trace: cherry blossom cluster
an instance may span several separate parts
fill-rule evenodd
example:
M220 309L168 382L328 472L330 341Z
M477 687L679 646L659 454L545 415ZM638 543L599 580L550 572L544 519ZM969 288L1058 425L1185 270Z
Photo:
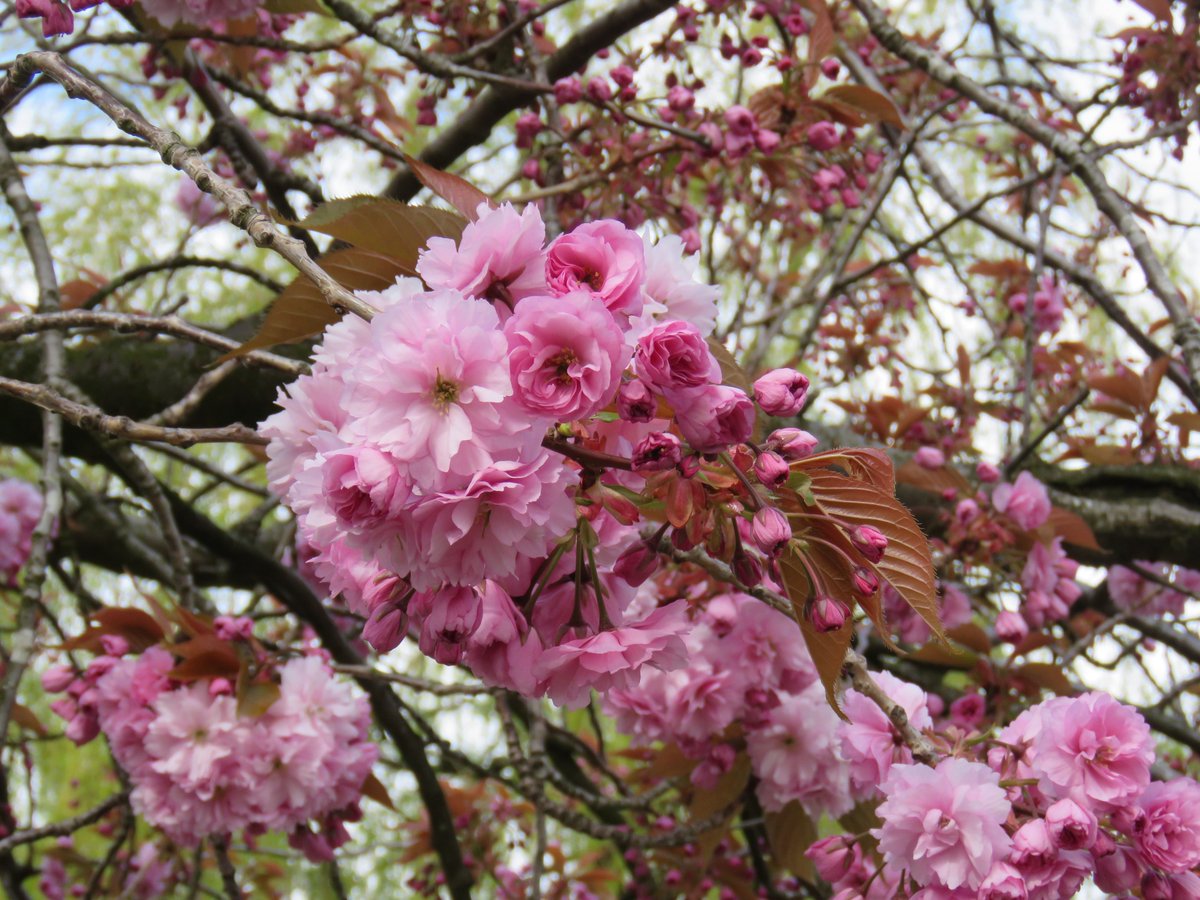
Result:
M105 654L95 658L81 676L65 665L49 669L42 680L48 692L67 692L51 706L67 723L67 737L81 745L103 733L119 766L130 776L133 809L181 846L193 846L206 837L244 832L248 839L272 830L287 833L289 842L314 860L332 859L332 850L350 839L343 823L358 820L361 789L378 754L368 737L370 710L366 700L336 678L325 662L314 656L291 659L278 667L278 696L261 715L242 712L232 684L225 678L183 681L173 676L177 660L168 650L154 645L136 657L124 655L129 646L123 637L105 635Z
M32 485L20 479L10 478L0 481L0 586L15 586L17 574L25 563L31 550L32 535L41 514L43 502L40 492Z
M873 831L884 866L879 870L859 842L844 834L819 841L807 851L821 875L846 897L986 898L990 900L1048 900L1073 896L1089 876L1104 891L1119 895L1139 888L1143 897L1193 897L1200 888L1200 879L1193 871L1200 863L1200 785L1188 777L1151 781L1155 750L1149 728L1138 712L1101 693L1053 698L1027 710L992 739L981 738L959 719L939 732L939 740L951 753L934 767L916 763L892 723L876 704L851 690L844 701L849 721L838 725L841 755L850 769L853 789L884 799L876 811L882 825ZM883 672L872 677L915 727L930 733L932 696Z
M141 0L141 6L144 11L163 25L170 27L180 23L201 27L218 25L226 21L246 17L263 6L263 0ZM97 7L104 1L113 9L124 10L134 7L134 0L45 0L16 0L15 11L21 18L41 18L44 37L73 33L74 27L74 13Z
M383 292L363 295L379 311L370 322L348 318L329 328L315 354L313 371L280 394L281 411L261 426L270 439L268 476L298 518L301 542L316 552L303 562L366 621L364 637L383 652L413 631L423 652L444 664L464 663L485 681L573 706L585 702L590 692L631 686L643 664L672 669L684 659L689 605L682 599L661 607L634 589L654 571L662 531L650 542L638 532L639 504L667 492L690 508L670 539L684 549L704 540L715 525L699 475L716 479L711 464L725 451L743 454L758 412L793 416L803 406L808 379L789 368L766 373L749 394L723 382L721 368L706 340L715 322L715 288L701 284L678 236L651 242L612 219L585 223L549 242L537 207L481 206L459 240L432 238L416 264L422 280L404 279ZM752 584L753 559L741 549L742 534L769 558L787 544L792 532L782 512L767 507L732 533L742 574ZM778 486L789 474L785 457L811 454L815 441L795 428L775 434L757 458L755 475Z

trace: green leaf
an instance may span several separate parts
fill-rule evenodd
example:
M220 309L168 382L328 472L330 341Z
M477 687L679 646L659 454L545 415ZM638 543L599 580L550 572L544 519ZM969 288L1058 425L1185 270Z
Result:
M237 694L237 711L240 716L254 718L262 716L281 696L280 686L270 681L256 681L243 684L239 682Z
M311 12L326 16L331 14L319 0L266 0L263 7L268 13L281 15L292 14L299 14Z

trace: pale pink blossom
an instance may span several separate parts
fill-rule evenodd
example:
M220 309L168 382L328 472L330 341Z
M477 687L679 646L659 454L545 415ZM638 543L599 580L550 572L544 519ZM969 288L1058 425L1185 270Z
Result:
M894 763L909 764L913 761L911 749L901 740L891 720L875 702L856 690L846 690L842 703L847 720L836 723L841 753L848 762L853 786L857 791L873 793L886 779ZM918 731L933 727L933 723L927 707L925 691L918 686L904 681L884 670L870 676L889 698L905 711L910 725Z
M849 811L853 804L850 788L850 767L838 753L836 731L838 718L826 701L824 687L814 684L798 694L783 694L780 705L770 710L765 722L747 732L746 743L754 773L759 779L758 798L766 811L777 811L793 800L798 800L814 819L826 814L836 817Z
M1154 867L1168 873L1181 873L1200 865L1200 784L1187 777L1179 777L1168 781L1150 783L1137 801L1136 815L1133 821L1132 836L1141 858Z
M636 317L643 309L642 284L645 274L645 253L642 239L619 222L605 219L586 223L555 239L547 248L545 268L547 285L551 293L559 296L583 290L599 297L614 316Z
M1028 472L1021 472L1015 483L1001 483L993 490L992 503L996 510L1006 514L1022 529L1030 530L1039 527L1049 518L1051 506L1047 491L1044 485Z
M696 326L705 338L713 332L717 314L718 287L699 281L699 256L687 253L683 240L678 235L668 235L655 242L644 238L645 278L643 286L644 309L640 321L644 327L634 327L634 333L640 333L653 322L669 319L681 320Z
M202 27L209 27L225 21L248 17L264 5L262 0L141 0L144 11L162 24L168 27L181 23Z
M602 693L612 689L628 688L636 683L638 672L645 665L668 670L684 664L686 652L680 636L688 627L686 601L680 600L658 609L639 622L559 644L544 651L534 670L550 698L560 705L575 709L585 704L592 689Z
M531 415L562 421L586 418L612 401L630 354L621 330L605 306L590 294L575 293L559 297L531 297L522 302L506 323L504 330L509 349L509 368L515 400Z
M983 764L952 757L941 761L935 769L922 765L894 765L881 788L886 799L877 810L883 824L872 832L877 838L889 870L907 870L920 885L937 884L953 890L965 886L972 889L978 888L995 863L1004 859L1012 842L1002 826L1012 808L996 774Z
M691 388L719 382L721 377L720 366L712 354L700 329L691 323L677 320L668 320L653 326L639 337L634 355L634 368L643 381L657 390Z
M1069 797L1099 810L1114 809L1134 800L1149 785L1150 765L1154 759L1154 745L1147 723L1137 711L1120 703L1108 694L1094 692L1052 701L1053 709L1044 709L1034 747L1034 768L1040 777L1040 789L1048 796L1056 798Z
M1182 567L1176 570L1173 582L1179 589L1174 589L1140 575L1134 569L1116 565L1109 568L1107 584L1108 592L1115 605L1120 609L1146 615L1182 615L1188 595L1200 592L1200 573ZM1170 564L1145 561L1136 561L1138 567L1166 582L1172 582Z
M508 594L491 582L485 582L481 597L481 618L467 642L465 661L475 675L487 684L508 688L526 696L535 696L537 685L533 673L542 652L541 641L536 631L531 630Z
M519 214L511 204L505 203L493 209L484 203L478 207L476 220L468 223L458 241L443 237L430 238L417 263L417 272L431 289L453 289L467 296L494 302L501 318L508 316L516 302L545 291L543 248L545 241L545 227L536 204L527 204Z

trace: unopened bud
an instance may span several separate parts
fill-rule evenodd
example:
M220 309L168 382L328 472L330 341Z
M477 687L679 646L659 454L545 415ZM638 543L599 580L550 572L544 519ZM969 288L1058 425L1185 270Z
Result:
M757 560L742 551L735 555L732 564L733 572L741 584L747 587L757 586L762 580L763 575L761 566Z
M769 436L766 443L767 449L777 452L786 460L792 461L802 459L812 455L819 442L813 435L801 429L788 427L775 430Z
M616 561L613 567L614 574L632 586L637 587L647 580L656 570L658 566L658 556L644 541L638 540L627 548Z
M861 525L855 527L850 533L850 539L856 549L867 559L873 563L877 563L881 560L888 545L888 540L878 529L868 525Z
M751 535L756 546L768 556L773 558L779 555L787 545L792 536L792 530L785 514L773 507L763 507L755 515L752 522Z
M755 461L753 468L760 483L772 490L777 489L787 482L790 472L788 465L782 456L773 451L763 451Z
M855 568L852 574L852 581L854 589L860 596L867 597L874 595L879 588L879 579L874 573L865 567L860 566Z
M1006 610L999 613L995 622L996 636L1002 641L1016 645L1024 640L1029 634L1029 628L1022 616L1014 612Z
M840 630L845 624L850 614L850 610L842 601L826 596L819 596L809 604L807 612L810 620L819 633L830 633Z
M754 397L763 411L770 415L781 416L793 416L800 412L804 405L810 383L808 378L794 369L783 368L770 371L754 382Z

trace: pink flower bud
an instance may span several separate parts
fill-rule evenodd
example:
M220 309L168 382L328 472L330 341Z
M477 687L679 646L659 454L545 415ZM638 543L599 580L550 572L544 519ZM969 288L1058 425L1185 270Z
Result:
M123 636L107 634L100 637L100 642L103 652L109 656L118 657L123 656L130 651L130 646L128 642Z
M679 471L682 476L689 479L695 476L700 468L701 462L700 457L694 454L686 457L679 462Z
M780 135L774 131L767 129L759 129L755 134L755 144L759 151L765 154L770 154L778 147L781 141Z
M809 126L806 135L809 145L814 149L820 152L832 150L841 142L836 126L830 121L821 121Z
M65 734L75 745L83 745L94 739L100 732L99 722L94 714L81 712L70 720L65 730Z
M612 90L607 81L597 76L588 80L585 89L588 97L594 101L601 103L608 102L612 97Z
M632 466L634 471L639 473L655 471L662 471L673 468L681 462L681 443L678 437L668 432L660 432L648 435L635 446L632 458Z
M980 510L978 504L975 500L968 498L959 502L955 511L955 519L960 526L965 526L978 517Z
M739 136L752 136L757 128L757 121L753 112L744 106L736 105L727 110L724 118L731 134Z
M43 689L48 693L58 693L66 690L76 678L75 672L69 665L60 664L52 667L43 674L41 681Z
M860 596L867 597L874 595L879 588L879 580L875 573L864 567L860 566L856 567L852 575L852 581L854 589Z
M980 461L976 467L976 473L978 478L985 483L995 483L1000 479L1001 473L999 469L991 463L984 461Z
M790 472L790 468L782 456L775 452L767 450L759 455L754 464L754 471L760 483L771 489L777 489L787 482Z
M867 559L873 563L877 563L881 560L888 545L888 540L878 529L868 525L861 525L854 528L850 533L850 539L855 548Z
M815 437L806 431L796 428L780 428L771 433L766 442L766 447L777 452L787 460L792 461L802 459L812 455L819 442Z
M748 440L753 432L755 413L753 405L743 391L729 385L711 384L698 388L665 391L666 398L675 410L675 418L684 437L695 451L702 453L716 453Z
M653 575L658 566L658 556L645 542L639 539L628 547L617 560L613 566L613 573L633 587L637 587Z
M773 558L779 555L791 540L792 530L785 514L775 507L764 506L754 516L751 530L752 538L756 546L769 557Z
M647 385L639 379L633 379L622 384L617 394L617 407L619 416L625 421L634 422L647 422L654 418L657 408L657 401Z
M823 633L830 633L840 630L845 624L850 615L850 611L846 604L839 600L828 596L819 596L807 606L808 617L818 632Z
M1096 839L1098 824L1096 816L1070 798L1065 798L1052 804L1044 816L1052 841L1060 848L1066 850L1085 850L1091 847Z
M804 405L810 383L807 377L793 369L783 368L766 373L754 382L754 397L765 413L777 416L793 416L800 412Z
M944 453L940 450L934 447L922 447L914 454L913 461L922 468L931 469L938 469L944 466L946 461Z
M670 109L678 113L683 113L693 108L695 104L695 98L693 92L679 84L669 89L667 99Z
M836 79L840 71L840 66L839 61L835 58L831 57L821 61L820 68L825 77L831 79Z
M1025 639L1029 633L1029 627L1023 618L1017 613L1006 610L999 613L995 622L996 636L1002 641L1016 645Z
M557 104L565 104L577 102L582 98L583 92L579 79L574 77L566 77L558 80L554 84L554 93Z
M763 575L762 568L758 561L744 552L735 554L732 565L733 572L742 585L749 587L757 586L762 581Z
M614 68L609 74L614 83L623 88L631 85L634 79L634 72L632 68L627 65L622 64Z
M822 880L834 884L842 880L856 861L855 844L845 835L836 835L816 841L804 853L813 863Z

